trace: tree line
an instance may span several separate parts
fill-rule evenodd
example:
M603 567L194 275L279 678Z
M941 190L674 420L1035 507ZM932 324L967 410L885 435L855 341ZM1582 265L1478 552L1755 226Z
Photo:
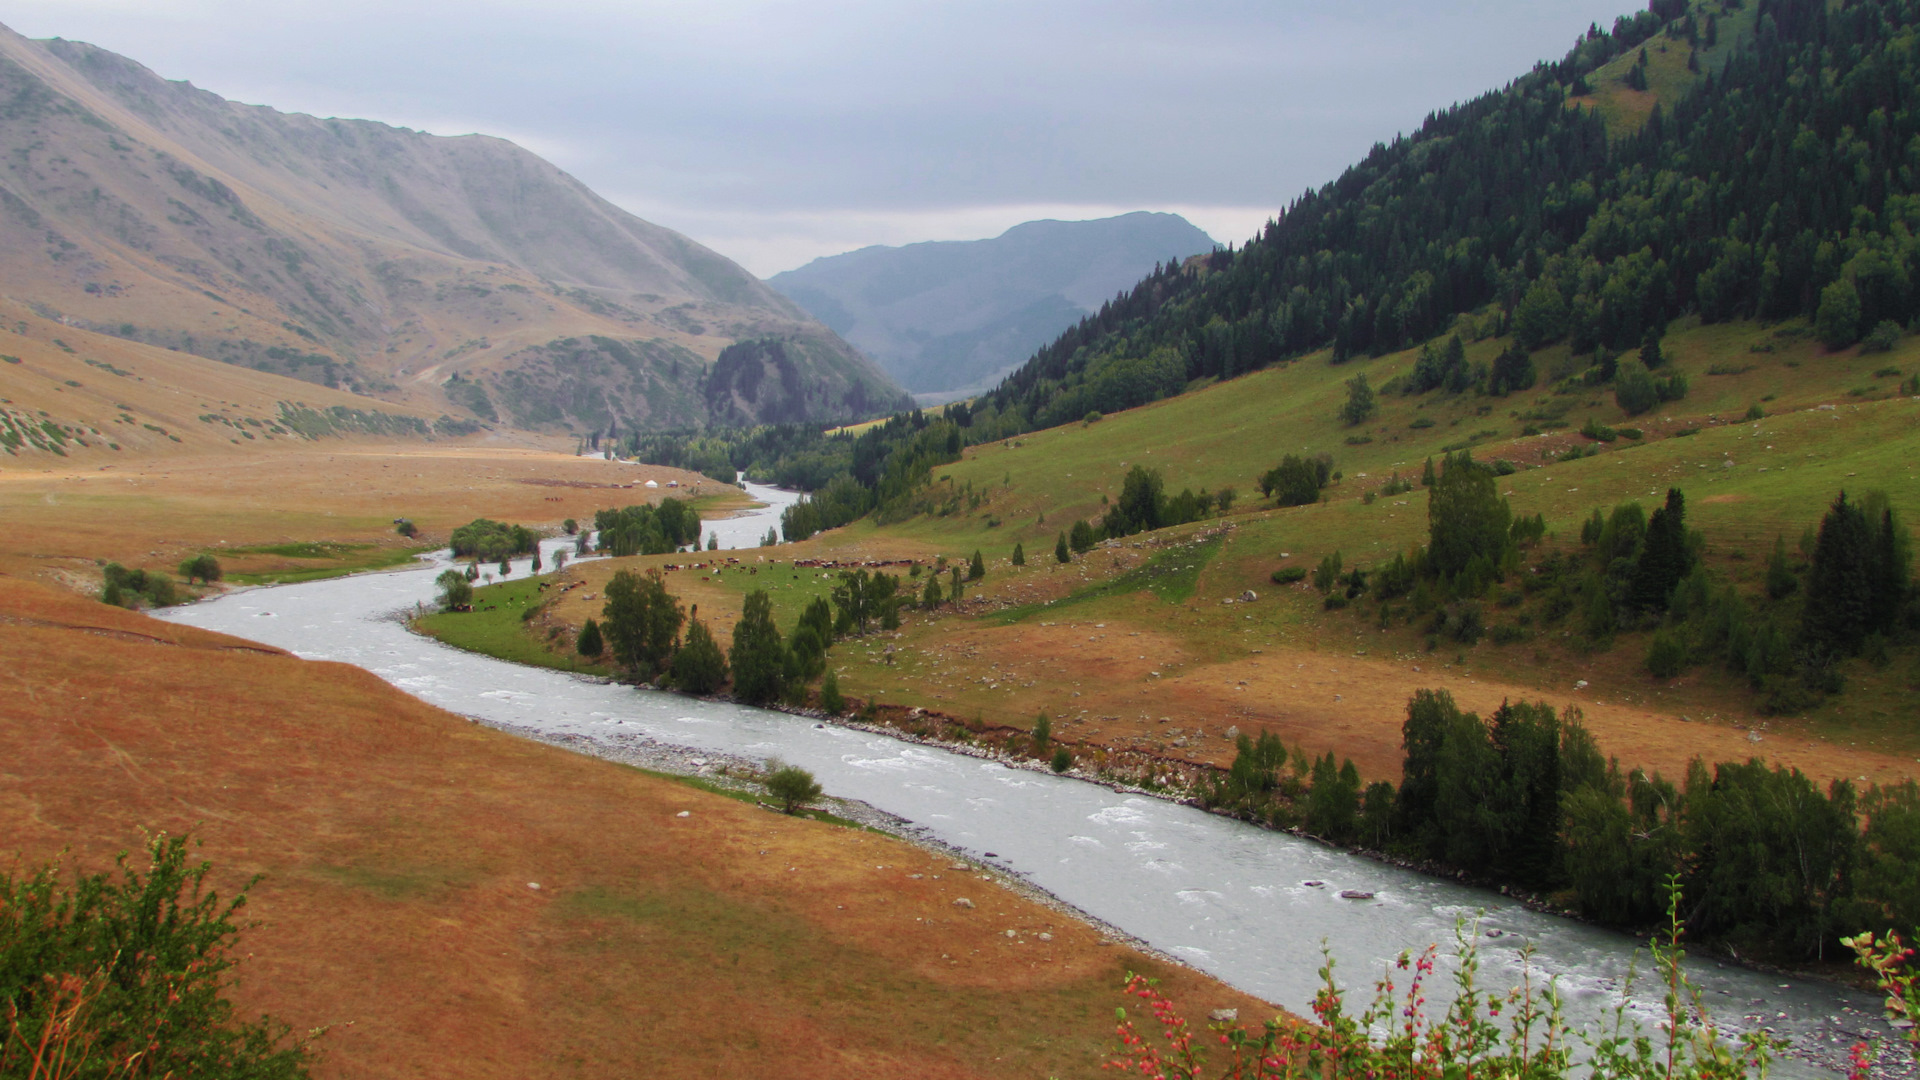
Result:
M1436 864L1561 899L1597 920L1624 927L1650 926L1665 912L1668 879L1678 876L1686 902L1681 912L1692 934L1780 958L1822 957L1842 934L1920 926L1920 786L1911 781L1859 790L1843 779L1822 787L1796 769L1751 760L1710 765L1695 759L1679 783L1605 758L1575 709L1559 712L1543 702L1506 702L1487 719L1460 709L1446 691L1421 690L1406 704L1401 782L1363 784L1352 762L1288 749L1272 734L1241 735L1234 760L1201 794L1209 807Z

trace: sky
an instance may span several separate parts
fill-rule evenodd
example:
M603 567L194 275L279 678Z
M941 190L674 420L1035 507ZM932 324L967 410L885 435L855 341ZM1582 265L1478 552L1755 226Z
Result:
M1176 211L1222 242L1242 242L1303 191L1334 179L1374 143L1414 130L1429 112L1500 86L1541 60L1560 58L1587 26L1632 10L1620 0L1375 0L1364 4L1301 0L678 0L9 0L5 23L23 35L88 41L235 100L318 115L369 119L449 135L479 132L508 138L556 163L626 210L689 235L763 276L866 245L984 238L1033 218L1087 219L1136 210Z

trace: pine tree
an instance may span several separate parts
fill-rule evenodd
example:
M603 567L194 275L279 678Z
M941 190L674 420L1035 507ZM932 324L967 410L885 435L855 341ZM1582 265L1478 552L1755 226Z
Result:
M1023 545L1017 542L1012 555L1011 561L1012 565L1019 566L1027 565Z
M760 705L779 699L785 691L786 649L772 615L771 598L765 590L757 589L747 594L739 622L735 626L729 660L733 675L735 697L748 704Z
M1377 399L1363 371L1346 382L1348 396L1340 411L1341 420L1349 426L1356 426L1363 423L1374 415L1377 408Z
M1678 488L1669 488L1664 507L1656 509L1649 520L1640 555L1636 562L1629 593L1629 606L1642 611L1663 612L1667 610L1674 588L1691 570L1691 554L1688 549L1684 518L1684 497Z
M831 716L838 716L844 714L847 708L847 702L840 689L837 673L830 669L825 674L820 695L820 707Z
M681 689L694 694L705 695L714 693L725 683L727 676L727 660L703 622L695 620L688 625L685 641L671 659L671 670L675 684Z
M967 576L968 581L981 580L985 575L985 569L981 551L976 549L970 560Z
M1057 562L1063 564L1070 562L1071 558L1067 542L1066 534L1062 532L1058 537L1054 554Z
M1046 713L1042 712L1037 717L1032 727L1030 736L1032 752L1036 756L1044 754L1051 739L1051 722Z
M1436 473L1433 459L1430 455L1425 462L1421 478L1421 486L1429 488L1433 487L1436 482Z
M592 659L599 657L604 650L603 636L597 620L588 618L577 638L576 651L581 655Z
M925 587L922 594L922 607L929 611L937 609L944 600L944 594L941 588L939 575L936 573L928 575Z

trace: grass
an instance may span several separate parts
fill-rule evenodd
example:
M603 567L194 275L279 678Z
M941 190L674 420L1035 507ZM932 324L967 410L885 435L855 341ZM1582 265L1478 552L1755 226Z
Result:
M476 588L472 612L437 612L419 617L413 624L417 630L450 645L520 664L559 670L611 676L617 673L613 665L585 660L573 648L574 637L564 633L558 640L534 633L525 614L537 611L546 598L541 586L554 580L550 575L537 578L524 578Z
M328 1027L320 1076L405 1077L427 1070L480 1079L640 1074L672 1080L738 1075L979 1078L1090 1075L1107 1046L1122 969L1147 967L1198 1008L1271 1009L1193 971L1161 965L1123 945L1102 947L1100 931L975 877L948 872L949 858L868 832L775 813L638 771L491 730L437 710L353 666L311 662L9 578L0 578L0 654L7 655L15 723L0 725L0 754L17 783L1 819L23 866L58 858L75 869L100 869L147 830L193 831L222 894L255 876L235 1007L282 1016L297 1029Z
M336 561L332 566L312 566L251 572L242 571L228 574L225 580L242 585L270 585L313 581L408 564L421 554L435 549L433 545L397 548L363 544L313 542L223 550L219 554L262 554L294 559L326 559Z

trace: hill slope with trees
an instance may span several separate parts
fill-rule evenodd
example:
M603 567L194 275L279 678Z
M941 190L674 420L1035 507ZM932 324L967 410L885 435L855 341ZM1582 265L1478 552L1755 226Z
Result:
M998 434L1056 424L1178 393L1193 379L1225 378L1330 347L1335 363L1413 346L1455 326L1456 314L1472 313L1468 337L1510 336L1526 352L1563 340L1611 379L1611 361L1689 313L1705 320L1810 318L1829 347L1847 347L1884 324L1906 324L1916 307L1913 225L1920 179L1909 153L1920 119L1909 105L1920 62L1913 48L1914 5L1886 0L1833 8L1817 0L1762 0L1757 4L1655 0L1652 9L1590 33L1560 62L1542 64L1504 89L1432 115L1414 135L1380 145L1336 181L1302 196L1247 246L1157 271L1039 352L981 404ZM1492 372L1468 370L1463 381L1485 384Z

